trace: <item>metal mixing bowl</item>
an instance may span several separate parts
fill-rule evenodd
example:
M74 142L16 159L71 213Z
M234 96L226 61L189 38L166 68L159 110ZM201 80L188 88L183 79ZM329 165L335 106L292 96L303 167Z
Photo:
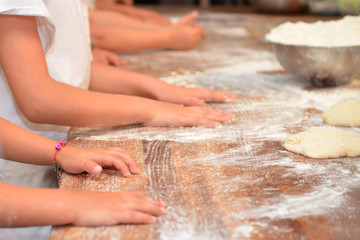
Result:
M323 87L340 85L350 83L355 78L360 78L360 46L342 47L313 47L307 46L287 45L273 42L273 48L279 62L284 68L288 72L296 77L308 82L315 86L319 86Z

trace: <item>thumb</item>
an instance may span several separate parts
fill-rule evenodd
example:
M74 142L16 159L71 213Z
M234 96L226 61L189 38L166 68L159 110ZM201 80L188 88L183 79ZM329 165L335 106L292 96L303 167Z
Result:
M198 15L198 12L196 11L194 11L190 13L185 16L179 20L177 24L184 25L189 24L196 19L197 19Z
M102 167L96 163L92 161L88 161L90 162L87 162L85 168L84 166L84 171L85 171L92 174L100 174L102 171Z

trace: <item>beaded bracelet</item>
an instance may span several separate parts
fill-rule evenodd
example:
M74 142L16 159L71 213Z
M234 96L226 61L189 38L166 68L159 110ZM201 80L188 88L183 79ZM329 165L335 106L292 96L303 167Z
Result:
M66 142L65 140L61 140L55 147L55 153L54 157L53 162L56 163L56 158L57 152L61 150L61 148L66 146Z
M57 166L56 162L56 158L57 152L61 150L61 148L66 146L66 142L65 140L61 140L55 147L55 153L53 161L53 166L55 171L57 175L57 180L59 185L60 183L60 179L62 171L62 169L58 166Z

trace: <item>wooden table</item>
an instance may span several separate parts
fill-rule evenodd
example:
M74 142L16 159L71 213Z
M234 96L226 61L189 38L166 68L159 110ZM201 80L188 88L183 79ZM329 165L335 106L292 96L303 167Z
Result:
M360 97L360 83L355 80L350 85L332 88L312 88L288 75L278 63L269 44L264 41L264 34L281 22L288 20L314 21L316 17L307 15L276 16L247 13L228 13L200 11L200 22L207 32L206 37L196 50L186 52L164 51L150 51L122 56L128 61L128 69L159 77L165 81L184 86L196 86L232 92L239 96L234 103L209 103L208 106L237 114L234 119L217 128L191 127L181 128L167 127L157 128L137 126L106 128L75 128L70 132L69 145L88 147L121 147L131 154L139 166L141 174L129 179L114 170L106 170L99 176L85 174L77 175L63 174L60 187L65 189L103 191L136 190L166 201L168 213L152 225L125 225L109 227L85 228L72 226L54 227L50 240L65 239L141 239L181 240L252 239L360 239L360 157L316 160L288 152L282 147L282 143L289 134L304 130L312 126L325 125L321 119L321 112L341 100ZM186 12L174 10L167 13L174 18L181 16Z

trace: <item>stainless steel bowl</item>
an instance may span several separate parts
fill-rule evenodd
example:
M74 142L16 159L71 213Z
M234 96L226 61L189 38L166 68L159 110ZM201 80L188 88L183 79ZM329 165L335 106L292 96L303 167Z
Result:
M314 47L306 46L288 45L276 43L273 42L273 48L279 62L284 68L288 72L296 77L308 82L315 86L323 87L340 85L350 83L355 78L360 78L360 69L359 65L360 61L360 46L344 47Z
M304 0L252 0L251 3L256 11L262 12L273 13L290 13L299 12L303 10L304 10L305 4L304 5Z

